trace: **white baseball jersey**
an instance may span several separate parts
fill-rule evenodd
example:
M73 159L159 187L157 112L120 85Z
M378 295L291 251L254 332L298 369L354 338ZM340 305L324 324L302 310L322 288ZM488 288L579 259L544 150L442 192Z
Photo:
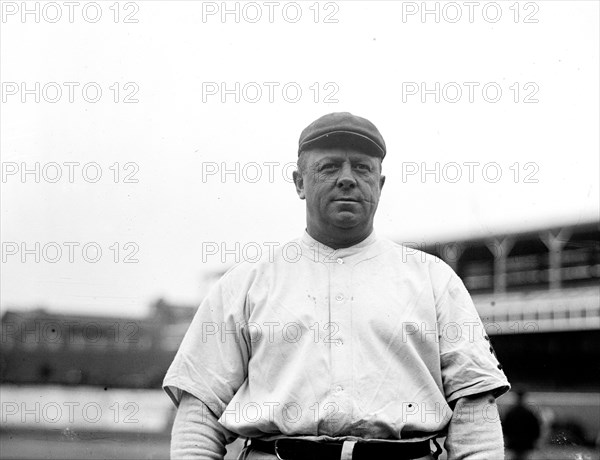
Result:
M444 429L453 414L447 403L464 396L491 391L497 396L509 390L509 384L497 360L473 303L462 282L449 266L438 258L397 244L372 233L367 239L351 247L334 250L316 241L305 232L303 236L275 250L256 262L244 262L230 269L213 288L201 304L165 377L163 387L177 405L183 391L189 392L210 407L224 427L236 434L249 437L298 436L321 439L355 437L364 439L415 440L430 438Z

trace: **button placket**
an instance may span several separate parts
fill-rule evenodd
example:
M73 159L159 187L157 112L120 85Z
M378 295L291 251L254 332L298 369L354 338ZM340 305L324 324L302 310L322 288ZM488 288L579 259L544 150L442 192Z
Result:
M350 303L351 285L351 267L341 258L333 258L330 268L330 293L332 301L330 303L330 321L332 325L331 346L332 384L331 390L342 413L352 409L345 401L351 396L346 392L348 383L352 381L352 366L351 345L348 341L351 327L351 307Z

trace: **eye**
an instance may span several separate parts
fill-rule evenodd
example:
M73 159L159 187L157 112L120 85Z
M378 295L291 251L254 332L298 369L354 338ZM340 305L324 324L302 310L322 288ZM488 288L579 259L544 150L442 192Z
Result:
M320 170L322 171L326 170L330 170L334 168L335 168L336 165L333 163L329 162L321 165Z
M360 163L356 165L355 168L362 171L371 171L371 167L369 165L361 163Z

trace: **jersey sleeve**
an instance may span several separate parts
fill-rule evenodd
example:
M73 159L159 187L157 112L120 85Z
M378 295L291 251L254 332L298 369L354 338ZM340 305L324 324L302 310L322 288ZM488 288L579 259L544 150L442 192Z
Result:
M248 341L242 331L244 302L245 295L234 296L230 293L225 280L221 279L213 288L199 307L165 376L162 387L178 407L183 393L187 392L199 399L219 418L227 405L247 377L249 354Z
M448 267L451 273L447 286L437 304L438 326L442 380L446 400L450 402L462 397L485 392L492 392L496 397L510 390L510 385L495 354L489 337L486 332L469 293L460 278Z

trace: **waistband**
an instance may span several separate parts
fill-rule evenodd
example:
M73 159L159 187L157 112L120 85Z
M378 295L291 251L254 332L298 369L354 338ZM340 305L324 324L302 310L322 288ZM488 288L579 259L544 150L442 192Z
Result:
M281 438L273 441L265 441L257 439L251 440L250 447L266 453L276 455L278 459L285 460L370 460L378 458L384 459L405 460L417 459L431 454L430 440L417 442L395 443L385 443L353 441L335 442L319 442L296 439L289 439Z

